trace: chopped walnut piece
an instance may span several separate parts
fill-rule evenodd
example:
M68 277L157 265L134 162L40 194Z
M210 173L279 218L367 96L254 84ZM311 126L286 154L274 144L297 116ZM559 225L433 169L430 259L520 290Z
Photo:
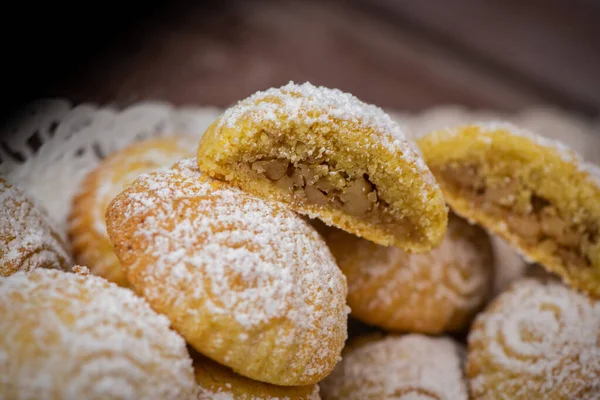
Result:
M478 175L476 167L464 165L465 166L457 166L453 168L446 169L442 172L446 178L462 188L467 189L477 188L479 181Z
M309 201L316 204L323 205L327 204L328 200L325 194L323 194L320 190L313 186L307 186L305 189L306 195Z
M329 204L357 216L365 215L379 200L377 193L373 185L364 176L352 180L345 171L336 171L329 165L320 160L321 164L307 164L306 160L294 164L287 160L279 159L261 160L252 162L249 168L274 182L276 186L300 198L305 199L317 205L324 205Z
M509 216L508 221L507 219L508 224L513 231L528 241L534 242L537 241L540 235L541 231L540 225L537 220L535 215L529 215L525 216Z
M344 203L343 209L347 212L354 215L362 215L370 209L371 205L368 195L372 192L373 188L372 186L365 178L361 177L353 181L340 196L341 201Z
M504 206L510 206L515 204L516 198L515 194L518 185L516 181L512 180L504 181L504 185L498 186L491 186L487 188L485 194L485 198L494 203Z
M578 246L580 239L580 235L571 228L568 223L558 216L556 212L550 211L548 207L540 213L541 229L544 234L555 239L559 243L564 246L574 247Z
M315 187L316 187L320 190L327 193L328 193L336 188L335 187L328 179L322 177L315 183Z
M299 169L294 169L291 176L291 180L294 187L302 187L306 184L305 183L304 177Z
M252 164L252 169L257 172L264 174L271 180L276 180L280 179L285 175L288 168L289 163L287 160L277 159L273 159L275 160L256 161Z

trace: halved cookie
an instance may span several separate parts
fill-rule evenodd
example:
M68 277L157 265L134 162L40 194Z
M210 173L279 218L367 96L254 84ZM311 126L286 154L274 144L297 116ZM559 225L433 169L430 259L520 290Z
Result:
M413 142L407 139L399 126L380 108L365 103L350 94L334 89L314 86L308 83L300 85L290 83L285 86L258 92L230 108L208 128L200 142L197 156L199 168L211 177L227 181L260 197L285 203L298 212L382 245L394 245L409 251L427 251L441 242L447 226L447 209L440 189Z
M418 143L428 164L441 186L448 203L457 214L478 223L507 240L530 261L539 263L549 270L556 273L572 286L600 297L600 179L592 172L595 168L584 162L575 152L556 141L546 139L507 123L487 123L461 126L452 129L436 131L421 138Z

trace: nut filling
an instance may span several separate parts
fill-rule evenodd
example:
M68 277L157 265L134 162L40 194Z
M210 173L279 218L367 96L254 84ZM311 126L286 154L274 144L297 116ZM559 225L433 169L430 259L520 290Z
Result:
M282 189L300 198L319 205L330 205L340 209L349 214L356 216L363 216L378 206L383 206L384 202L378 199L376 187L369 181L369 177L365 175L353 178L343 171L338 171L326 162L314 160L306 160L302 162L292 163L284 159L262 159L249 163L250 170L257 174L262 175Z
M556 208L547 200L536 195L524 185L519 182L517 178L506 177L492 182L479 175L477 166L469 165L452 165L436 172L440 172L444 179L455 190L472 201L479 207L495 217L506 222L510 229L519 236L528 244L542 247L562 260L568 268L590 268L592 264L585 250L595 245L599 238L598 231L598 226L574 223L560 214Z

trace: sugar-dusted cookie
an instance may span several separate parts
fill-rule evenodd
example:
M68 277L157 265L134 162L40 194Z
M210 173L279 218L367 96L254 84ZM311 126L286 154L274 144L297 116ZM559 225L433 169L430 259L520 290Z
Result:
M163 166L170 166L180 159L194 155L195 145L192 139L186 136L169 136L160 138L153 138L134 143L102 160L99 165L86 176L82 182L80 190L74 198L72 208L69 217L69 235L76 263L87 266L93 274L101 276L122 286L129 285L116 257L106 230L105 217L105 210L110 201L125 188L127 184L141 174Z
M447 210L441 191L412 141L406 138L400 126L378 107L364 103L350 94L334 89L319 87L306 83L299 85L291 83L284 86L256 93L228 109L205 132L200 142L197 157L200 169L208 175L231 183L262 198L284 202L296 211L382 245L394 245L409 251L427 251L441 242L447 223Z
M468 400L466 383L462 371L464 348L449 337L431 337L419 334L395 335L383 336L378 333L366 336L354 338L344 350L342 361L337 365L332 373L320 383L321 395L324 400Z
M15 400L43 399L64 400L80 399L101 400L144 399L149 400L196 400L198 391L191 359L184 340L170 329L168 319L152 310L148 303L131 292L99 277L79 272L84 268L75 267L76 273L45 269L36 269L30 272L20 271L0 281L0 394L0 398Z
M592 174L594 168L583 162L576 153L559 143L506 123L488 123L461 126L451 129L435 131L421 138L418 143L429 166L443 189L447 202L456 213L482 225L492 232L504 238L530 260L561 276L569 285L595 296L600 296L600 178Z
M492 248L490 238L483 229L451 214L446 235L441 245L427 253L410 254L398 248L382 246L339 230L332 230L325 234L326 240L348 282L348 304L352 311L352 316L367 323L381 327L387 330L436 334L443 332L462 331L467 327L475 313L480 310L488 298L492 289L494 269Z
M249 378L278 385L302 386L316 383L327 375L338 361L347 333L346 281L324 241L315 229L283 204L266 201L238 189L224 182L211 179L198 171L196 159L190 158L178 162L175 166L141 176L113 200L107 210L107 227L117 255L133 289L148 300L155 309L169 317L175 329L199 352Z
M38 267L68 270L71 266L71 258L66 245L56 230L51 221L33 202L21 189L4 179L0 178L0 277L6 277L18 271L30 271Z
M468 351L466 369L472 399L501 399L524 400L534 399L563 400L588 400L597 399L600 392L600 302L569 288L555 279L521 278L491 302L486 310L478 315L468 337Z
M263 400L320 400L319 389L318 384L297 387L293 386L278 386L249 379L233 372L230 368L224 366L194 351L193 355L196 380L199 386L200 394L198 400L213 400L217 399L240 400L258 399Z

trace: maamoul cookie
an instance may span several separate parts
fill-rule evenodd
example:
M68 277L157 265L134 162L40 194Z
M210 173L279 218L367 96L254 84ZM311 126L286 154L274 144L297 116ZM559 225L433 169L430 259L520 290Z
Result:
M6 277L18 271L29 271L39 267L44 268L71 269L71 259L67 247L49 219L31 200L22 190L0 177L0 277Z
M490 239L484 230L450 213L448 229L442 244L428 253L410 254L398 248L381 246L339 230L331 231L326 235L326 241L347 279L348 287L347 302L351 309L352 316L367 323L379 326L387 330L435 334L452 331L460 331L467 327L475 313L481 309L490 294L493 282L493 256Z
M81 185L81 189L74 198L69 220L69 236L76 263L87 266L93 274L101 276L122 286L128 286L127 281L112 247L111 243L106 231L105 212L108 203L125 188L128 183L141 174L163 166L170 166L180 159L194 155L195 145L190 137L183 136L170 136L159 138L154 138L135 143L111 155L102 161L97 167L86 176Z
M169 328L169 319L154 312L148 304L129 290L87 273L83 268L75 267L76 273L45 269L39 269L29 272L20 271L0 281L0 389L0 398L13 400L38 399L69 400L73 399L104 400L146 399L151 400L195 400L198 392L191 359L184 340Z
M468 338L468 351L466 369L471 394L474 400L483 399L500 399L523 400L536 399L559 400L590 400L599 398L600 390L600 302L569 288L560 282L548 279L543 282L533 278L523 278L511 285L509 289L492 301L486 310L478 315Z
M559 275L568 283L595 296L600 296L600 180L591 174L586 164L572 151L560 144L509 124L490 123L461 126L454 129L434 131L418 141L429 166L443 189L446 200L456 213L480 224L505 239L518 249L532 262L537 262Z
M108 232L132 288L147 299L156 310L168 316L176 329L198 351L244 376L276 385L301 386L316 383L331 371L338 360L347 335L346 281L324 241L309 224L282 204L265 201L220 181L213 180L199 172L195 158L179 161L174 167L143 175L114 199L107 209Z
M367 336L353 339L344 350L342 361L337 365L331 374L320 383L321 396L325 400L468 400L467 388L462 371L464 350L458 343L447 337L431 337L419 334L409 334L401 336L392 335L383 337L377 333Z
M230 108L206 130L198 147L198 159L200 170L215 178L225 180L262 198L281 201L289 205L296 211L383 245L395 245L409 251L426 251L438 244L442 239L447 223L447 209L441 192L413 142L407 139L399 126L380 108L364 103L350 94L305 83L299 86L291 82L285 86L256 93Z
M215 362L208 358L197 353L193 353L194 365L196 376L196 380L199 386L200 394L198 400L213 400L217 399L240 400L320 400L319 390L319 386L316 384L298 387L290 386L277 386L262 382L252 380L235 373L229 368Z

